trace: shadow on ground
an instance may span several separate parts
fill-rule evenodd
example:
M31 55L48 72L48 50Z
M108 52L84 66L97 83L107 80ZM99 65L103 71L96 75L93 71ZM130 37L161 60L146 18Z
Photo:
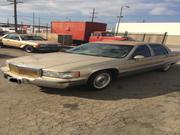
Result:
M117 80L118 81L112 83L110 87L102 91L95 91L89 90L84 86L79 86L71 88L63 89L42 88L41 91L48 94L52 94L64 96L73 96L77 97L84 98L99 100L110 100L131 99L140 99L145 98L154 97L174 92L180 92L180 76L179 78L180 70L180 65L175 65L172 69L167 72L159 72L153 71L126 77L121 78Z

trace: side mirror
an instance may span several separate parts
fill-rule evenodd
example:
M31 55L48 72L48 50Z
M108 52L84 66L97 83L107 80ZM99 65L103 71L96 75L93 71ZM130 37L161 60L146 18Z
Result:
M142 55L138 55L134 56L135 61L136 60L142 59L146 58Z

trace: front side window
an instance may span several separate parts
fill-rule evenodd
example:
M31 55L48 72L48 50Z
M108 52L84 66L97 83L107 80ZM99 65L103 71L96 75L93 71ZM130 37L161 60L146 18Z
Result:
M155 56L166 55L168 54L168 52L166 48L161 45L150 45L150 46L154 52Z
M111 44L95 43L88 43L83 45L82 45L66 51L68 53L70 53L84 55L97 56L102 57L119 58L125 58L130 52L132 50L133 46L127 45L115 45Z
M151 57L151 53L147 45L141 45L143 46L139 46L135 51L133 55L133 57L138 56L136 55L141 55L145 57Z

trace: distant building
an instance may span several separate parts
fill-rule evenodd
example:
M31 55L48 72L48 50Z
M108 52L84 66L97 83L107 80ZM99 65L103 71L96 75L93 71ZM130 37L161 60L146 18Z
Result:
M167 32L168 35L180 35L180 23L162 23L164 22L160 23L148 23L144 22L146 23L121 23L119 24L119 28L118 33L125 33L127 31L128 33L145 34L161 34ZM117 30L117 24L116 26L116 32Z
M0 23L0 31L2 31L10 33L14 33L15 31L14 24L2 23ZM18 24L18 32L21 33L33 33L33 29L32 25L24 24ZM49 26L47 29L47 26L40 26L40 27L39 29L39 25L36 25L34 28L34 32L37 33L44 33L48 31L48 34L51 30Z

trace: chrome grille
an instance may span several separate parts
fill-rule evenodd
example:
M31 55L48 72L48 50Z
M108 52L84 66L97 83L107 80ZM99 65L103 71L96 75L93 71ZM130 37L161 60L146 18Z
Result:
M37 69L23 66L13 64L9 64L9 68L11 72L16 74L25 76L30 77L40 77L41 75L41 69Z

